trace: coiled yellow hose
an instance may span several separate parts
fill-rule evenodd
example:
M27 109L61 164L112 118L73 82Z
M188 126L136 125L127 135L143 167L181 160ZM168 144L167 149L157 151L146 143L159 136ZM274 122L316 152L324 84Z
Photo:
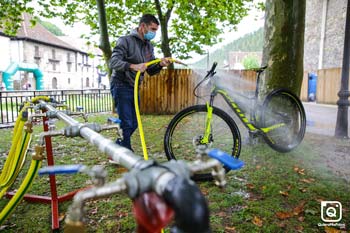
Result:
M0 187L4 187L3 188L0 193L0 199L6 191L13 183L24 163L27 149L31 139L31 133L27 132L23 133L23 130L25 122L23 118L23 113L27 110L30 105L27 101L22 109L19 114L15 124L14 131L14 135L11 147L0 176Z
M30 167L24 180L14 196L11 199L0 213L0 225L2 225L5 219L10 216L10 215L23 198L30 188L39 169L41 165L41 161L39 160L32 160Z

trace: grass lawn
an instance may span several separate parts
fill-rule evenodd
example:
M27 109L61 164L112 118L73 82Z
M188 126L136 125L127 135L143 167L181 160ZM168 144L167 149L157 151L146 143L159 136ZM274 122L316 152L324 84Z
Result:
M341 166L350 162L350 145L349 140L342 140L311 134L307 134L302 144L295 150L285 155L274 151L264 144L253 145L243 145L240 158L246 163L245 167L239 171L230 172L227 176L228 186L221 190L211 182L198 184L207 199L211 213L211 224L213 232L339 232L339 227L318 226L324 223L321 219L321 201L339 201L342 205L342 220L338 222L346 225L342 232L350 232L350 195L349 166L345 170ZM135 227L135 223L131 209L131 202L126 195L121 194L102 199L89 201L86 206L86 226L87 232L132 232ZM121 176L127 170L107 163L107 157L81 138L74 138L54 137L53 145L56 164L65 164L104 165L108 173L108 180L111 181ZM23 201L0 228L1 232L50 232L51 226L51 205L32 203ZM148 115L142 117L149 156L159 161L166 161L163 148L163 137L167 124L173 116L156 116ZM84 187L90 184L89 177L85 175L80 174L68 176L63 175L57 176L57 187L60 195L80 187ZM0 145L0 166L2 167L11 144L12 129L2 129ZM37 177L30 191L31 194L49 195L48 176ZM143 156L138 133L133 136L133 147L138 155ZM59 205L61 225L71 202L67 201ZM109 115L101 114L90 116L89 121L94 122L104 123ZM18 179L12 189L18 188L28 168L30 158L28 156L26 164ZM42 129L40 125L35 127L31 147L35 144ZM114 139L115 133L111 130L102 132L107 138ZM6 205L9 199L3 198L0 202L0 210ZM57 129L64 127L63 122L57 121ZM330 162L342 159L338 165ZM336 156L340 153L347 154L347 157ZM169 233L169 228L164 231Z

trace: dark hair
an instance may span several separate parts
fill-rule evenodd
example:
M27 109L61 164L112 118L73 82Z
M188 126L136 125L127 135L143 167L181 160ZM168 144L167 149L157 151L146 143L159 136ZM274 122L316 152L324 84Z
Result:
M158 20L154 15L150 14L144 14L141 18L139 24L140 26L142 22L143 23L144 23L148 25L152 23L154 23L158 25L159 25L159 21Z

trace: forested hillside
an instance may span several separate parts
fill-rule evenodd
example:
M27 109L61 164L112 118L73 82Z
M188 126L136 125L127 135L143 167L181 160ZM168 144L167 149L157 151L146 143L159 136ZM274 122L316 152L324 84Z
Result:
M252 33L247 34L232 42L228 44L223 46L222 48L218 49L213 52L209 54L209 64L211 64L215 61L219 63L220 66L223 66L225 60L228 61L228 56L229 52L233 51L252 52L262 51L263 47L263 28L260 28L260 29ZM207 59L208 59L207 55L203 55L203 58L197 62L193 64L193 67L200 68L206 68L207 66Z

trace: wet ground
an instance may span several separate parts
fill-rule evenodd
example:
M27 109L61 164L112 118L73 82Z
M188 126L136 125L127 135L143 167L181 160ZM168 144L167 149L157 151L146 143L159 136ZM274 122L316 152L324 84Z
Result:
M324 135L330 136L334 136L337 117L338 105L327 105L319 104L312 102L303 102L306 114L307 120L307 127L306 132L314 133ZM348 134L350 131L350 107L348 110Z
M322 105L314 103L303 103L306 112L307 120L306 137L310 143L312 143L319 156L316 163L320 164L335 175L350 182L350 139L337 139L334 137L337 117L338 105ZM350 108L348 111L348 136L350 136Z

